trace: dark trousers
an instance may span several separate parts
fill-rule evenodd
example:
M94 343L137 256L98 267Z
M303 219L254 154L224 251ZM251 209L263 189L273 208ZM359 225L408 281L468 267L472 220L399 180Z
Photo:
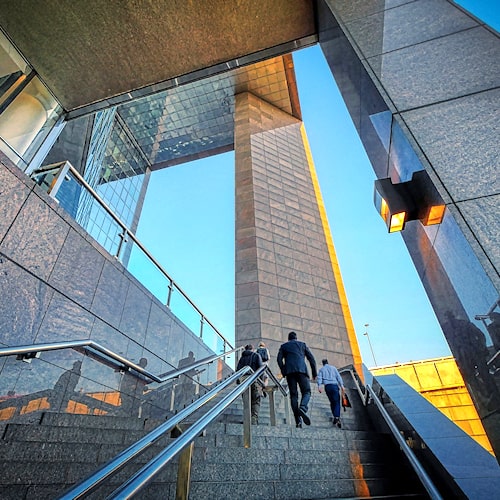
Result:
M260 410L262 391L261 387L259 383L256 382L250 385L250 396L251 414L251 418L252 424L258 424L258 418ZM242 395L243 399L244 397L243 393Z
M258 418L260 409L261 397L261 389L258 383L253 383L251 386L251 414L253 423L258 423Z
M340 417L340 392L338 384L326 384L325 387L325 391L329 400L332 413L334 417Z
M307 375L302 373L292 373L286 375L290 396L290 401L293 413L297 424L299 420L299 408L306 412L308 409L308 405L311 395L310 381ZM299 399L298 388L300 388L301 395L300 406L299 403Z

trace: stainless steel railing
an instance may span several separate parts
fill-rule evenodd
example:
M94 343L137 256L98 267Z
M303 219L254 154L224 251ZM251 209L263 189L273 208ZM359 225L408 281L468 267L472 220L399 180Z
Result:
M118 354L91 340L77 340L75 341L65 341L49 343L14 346L4 348L0 348L0 356L16 355L28 359L38 357L37 354L41 352L65 349L90 349L106 358L111 359L122 365L127 369L131 369L156 382L162 383L166 381L177 377L184 373L203 365L208 364L218 359L227 357L229 354L240 352L243 348L236 348L221 354L216 354L202 359L194 363L180 369L176 369L158 376Z
M171 444L164 449L155 459L147 464L133 475L129 480L124 483L107 498L112 499L121 499L130 498L139 492L152 481L157 474L180 452L188 445L212 422L220 415L241 395L249 390L250 386L260 375L263 371L267 370L267 366L264 366L251 375L228 394L223 399L196 422ZM250 431L249 418L244 424L244 428L246 447L250 447ZM242 374L244 368L237 373ZM245 429L249 429L246 433Z
M168 432L178 426L196 411L218 396L231 385L240 382L212 408L178 438L116 490L110 498L130 498L146 486L169 462L189 445L206 427L223 413L240 395L244 395L243 430L245 447L251 447L250 416L250 385L261 380L261 375L265 372L276 386L270 387L270 405L271 425L276 425L274 402L274 390L278 390L286 397L289 393L266 364L254 372L250 367L246 366L223 381L141 439L129 447L91 475L63 494L61 500L77 499L82 498L94 491L102 484L121 470L128 463L147 449ZM129 370L133 370L157 383L165 382L197 367L242 350L238 348L228 352L207 357L181 369L174 370L158 376L118 354L91 340L75 340L0 348L0 357L16 355L21 359L34 359L42 352L65 349L88 350L108 361L112 360Z
M351 367L346 367L339 369L339 373L349 373L351 376L355 385L357 391L364 406L367 404L368 394L366 390L366 386L364 386L359 378L357 373L354 367L350 366Z
M203 341L203 329L205 324L209 325L217 336L223 343L223 351L233 349L232 345L229 341L212 323L173 279L163 267L139 240L126 224L121 221L112 210L71 164L69 161L66 161L45 166L32 172L31 177L38 183L47 176L53 175L48 186L47 192L52 198L56 199L57 194L62 184L70 173L92 196L121 229L122 232L117 235L120 239L114 258L120 259L124 243L130 238L141 251L168 281L168 290L166 303L165 305L171 309L171 301L173 292L178 291L200 318L200 327L199 336Z
M288 396L288 389L283 386L282 383L270 369L268 369L266 373L269 377L275 384L276 388L279 389L283 396Z
M373 390L371 386L367 385L366 387L371 399L372 399L389 428L393 436L396 440L402 451L405 455L416 474L432 500L442 500L442 497L427 473L401 434L398 428L392 419L379 398Z
M158 455L139 470L108 497L116 499L131 498L150 483L159 472L175 457L191 443L206 427L223 413L239 396L249 391L250 386L266 371L270 374L269 368L265 365L253 373L250 367L246 366L219 384L213 389L129 447L87 478L64 493L60 500L73 500L82 498L95 490L108 479L117 473L134 458L141 454L160 438L214 398L231 385L241 380L239 384L226 395L213 407L170 444L163 449ZM250 426L244 422L245 441L250 443Z
M361 386L359 378L354 367L347 367L339 370L342 373L349 373L352 378L363 405L366 406L370 400L375 404L380 414L386 423L391 433L407 458L410 465L415 472L417 476L429 495L431 500L442 500L442 497L422 465L409 446L401 434L397 426L385 408L381 400L369 384Z

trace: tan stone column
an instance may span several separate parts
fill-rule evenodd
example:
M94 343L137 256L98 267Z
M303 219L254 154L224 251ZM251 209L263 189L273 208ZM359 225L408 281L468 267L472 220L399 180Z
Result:
M340 367L355 362L359 367L360 355L327 221L303 123L294 117L249 93L236 95L235 124L236 201L236 346L250 342L255 345L263 339L269 348L274 368L278 348L287 338L289 331L296 331L299 339L308 343L320 366L323 357Z

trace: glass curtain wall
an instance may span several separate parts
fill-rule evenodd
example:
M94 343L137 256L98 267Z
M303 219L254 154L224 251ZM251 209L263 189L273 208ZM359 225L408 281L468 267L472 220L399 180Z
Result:
M120 220L134 232L135 228L135 217L148 165L131 140L124 126L114 117L114 110L104 112L108 116L97 116L93 134L95 144L102 140L103 130L109 139L105 141L106 147L104 154L96 154L88 160L85 177L98 194ZM120 241L121 229L94 199L86 198L79 208L80 220L77 219L88 232L113 255L116 254ZM94 147L96 151L100 148Z

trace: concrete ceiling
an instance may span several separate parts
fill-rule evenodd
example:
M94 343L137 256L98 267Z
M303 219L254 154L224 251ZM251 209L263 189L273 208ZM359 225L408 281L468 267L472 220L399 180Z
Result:
M90 107L94 109L124 102L131 98L150 94L242 65L248 64L313 43L316 36L313 0L23 0L2 0L0 12L0 25L67 111L77 115Z

